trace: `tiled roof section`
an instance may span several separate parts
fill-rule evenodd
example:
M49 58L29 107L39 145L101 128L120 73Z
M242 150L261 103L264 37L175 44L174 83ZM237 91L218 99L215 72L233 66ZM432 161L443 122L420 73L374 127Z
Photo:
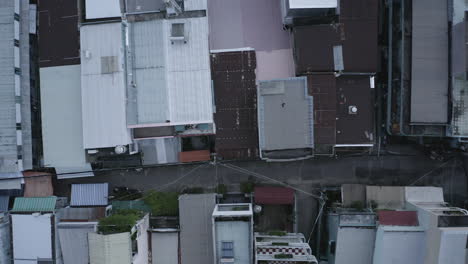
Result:
M281 187L256 187L254 193L255 203L259 204L274 205L288 205L294 203L294 190L289 188Z
M215 145L217 155L225 159L244 159L246 160L258 158L257 104L256 77L255 71L256 69L256 58L255 51L250 51L224 52L211 54L211 67L215 97L216 112L214 116L216 124L216 141Z
M52 212L55 210L57 199L57 197L53 196L49 196L51 197L41 197L37 198L27 197L17 197L14 202L13 209L10 211L15 212Z
M50 173L42 172L27 171L23 172L25 183L25 188L24 197L48 197L53 195L52 175Z
M402 226L417 226L419 225L417 213L416 211L379 211L378 214L379 224L381 225Z
M106 206L108 203L108 183L98 183L96 184L72 184L71 195L71 201L70 206Z
M9 199L11 197L7 196L0 196L0 212L4 212L8 211Z
M335 138L336 130L336 85L335 76L331 73L326 75L311 75L307 76L308 84L309 94L313 96L314 104L314 128L315 144L335 144L336 140Z

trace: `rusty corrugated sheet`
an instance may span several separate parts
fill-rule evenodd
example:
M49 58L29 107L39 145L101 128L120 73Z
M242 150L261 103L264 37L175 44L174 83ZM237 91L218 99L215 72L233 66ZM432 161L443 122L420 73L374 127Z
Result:
M210 156L210 151L208 150L199 150L197 151L190 151L180 152L179 155L179 161L182 162L191 162L204 161L208 161L211 159Z
M25 171L23 173L25 185L24 197L48 197L53 195L52 174L43 172Z
M80 64L79 42L78 13L77 8L78 4L76 0L65 1L61 0L42 0L38 2L39 50L39 63L40 67L44 67L70 65Z
M419 224L417 213L416 211L387 211L383 210L378 212L378 217L380 226L381 225L402 226L418 226Z
M336 85L335 76L331 73L326 75L311 75L307 76L308 84L309 94L313 96L314 104L314 128L315 144L335 144L336 122Z
M255 202L256 204L271 205L289 205L294 203L294 190L289 188L281 187L255 187L254 194Z
M238 52L231 52L215 53L211 55L211 60L212 76L214 85L215 103L216 107L215 120L217 130L216 135L215 147L217 155L224 159L250 160L258 157L257 107L256 77L255 73L256 65L256 57L254 51L240 51Z
M341 76L336 79L337 99L336 144L369 144L374 142L374 123L373 114L374 110L373 99L373 90L370 86L370 76ZM357 113L351 115L348 108L354 105L357 109Z

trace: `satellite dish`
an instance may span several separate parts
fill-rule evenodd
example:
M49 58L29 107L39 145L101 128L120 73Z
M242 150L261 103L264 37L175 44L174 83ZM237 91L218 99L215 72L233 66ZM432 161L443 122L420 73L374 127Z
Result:
M259 205L255 205L253 209L255 214L256 212L257 214L261 212L262 211L262 207Z
M123 154L127 151L127 147L123 145L118 145L120 146L116 146L114 150L116 154Z

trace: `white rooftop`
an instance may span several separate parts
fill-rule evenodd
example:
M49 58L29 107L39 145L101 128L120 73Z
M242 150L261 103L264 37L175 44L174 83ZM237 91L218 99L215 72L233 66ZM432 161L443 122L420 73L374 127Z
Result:
M292 9L315 8L336 8L337 6L337 0L289 0L289 7Z
M213 212L213 217L244 217L242 216L248 217L253 215L252 206L251 204L246 203L244 204L217 204Z

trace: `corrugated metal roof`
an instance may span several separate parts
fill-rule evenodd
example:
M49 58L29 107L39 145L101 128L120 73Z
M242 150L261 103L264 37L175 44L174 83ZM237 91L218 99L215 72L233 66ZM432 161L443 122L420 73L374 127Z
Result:
M179 152L179 161L182 162L190 162L205 161L209 161L211 158L210 154L210 150L198 150L196 151L189 151Z
M3 140L0 140L0 172L14 172L18 171L17 159L17 150L15 102L15 88L14 67L15 63L14 54L14 45L13 41L14 37L14 1L3 1L0 10L0 136Z
M145 212L151 212L151 210L149 206L142 200L134 200L132 201L112 201L112 208L113 210L126 209L133 209Z
M54 212L56 207L57 197L53 196L49 197L39 197L35 198L31 197L27 198L28 197L19 197L15 198L14 204L12 210L10 211L15 212Z
M417 213L416 211L388 211L382 210L378 212L378 217L379 223L380 225L403 226L418 226L419 224Z
M180 234L181 262L185 264L213 263L213 252L212 221L211 219L213 210L216 204L216 194L186 194L179 197L179 209L180 225L181 229Z
M308 94L306 77L299 77L281 80L261 81L258 86L258 115L260 146L261 151L312 148L314 144L313 133L313 99Z
M60 223L58 226L58 234L60 242L61 251L62 251L63 262L69 264L85 264L89 263L88 233L94 233L95 225L97 224L85 224L75 225L77 224L70 225Z
M78 13L76 1L50 0L42 0L38 2L38 24L39 30L38 34L39 46L39 66L44 67L79 64L80 63L79 44ZM41 84L41 91L43 86ZM41 104L43 106L48 104ZM62 88L66 88L64 85Z
M83 123L83 134L84 148L88 149L93 148L97 148L114 147L118 145L125 145L131 143L130 133L126 125L126 87L123 68L123 61L124 55L122 31L121 23L107 23L105 24L87 25L81 27L81 53L82 51L81 72L82 111Z
M132 256L130 234L129 232L116 234L104 235L92 233L88 233L89 250L90 264L128 264L132 262Z
M254 194L255 202L256 204L275 205L289 205L294 203L294 190L289 188L281 187L255 187Z
M10 197L8 196L1 196L0 194L0 212L4 212L8 211L9 207L9 201Z
M106 207L102 207L82 208L73 208L67 207L69 208L63 208L59 210L60 220L63 221L67 222L69 221L73 222L78 221L96 221L100 219L105 217L106 211Z
M432 0L414 0L412 3L412 36L411 67L411 122L420 123L446 123L448 120L448 79L449 75L448 44L448 5L447 1Z
M41 100L42 128L42 134L44 158L44 166L56 167L57 174L69 168L73 172L91 170L90 164L86 162L83 144L82 110L81 105L81 72L80 65L71 65L69 66L49 67L40 69ZM59 179L69 175L57 175ZM61 75L61 79L56 77Z
M131 42L134 52L134 64L136 89L128 87L131 100L128 101L128 116L129 124L158 124L173 125L170 123L186 124L211 123L213 119L211 80L210 71L208 41L208 17L191 18L135 22L131 24ZM187 38L185 42L177 41L171 43L170 38L172 24L183 23Z
M108 183L97 183L95 184L72 184L71 191L71 201L70 206L104 206L108 205Z
M44 172L27 171L23 172L24 177L25 185L24 197L48 197L53 195L54 191L52 183L52 174Z

